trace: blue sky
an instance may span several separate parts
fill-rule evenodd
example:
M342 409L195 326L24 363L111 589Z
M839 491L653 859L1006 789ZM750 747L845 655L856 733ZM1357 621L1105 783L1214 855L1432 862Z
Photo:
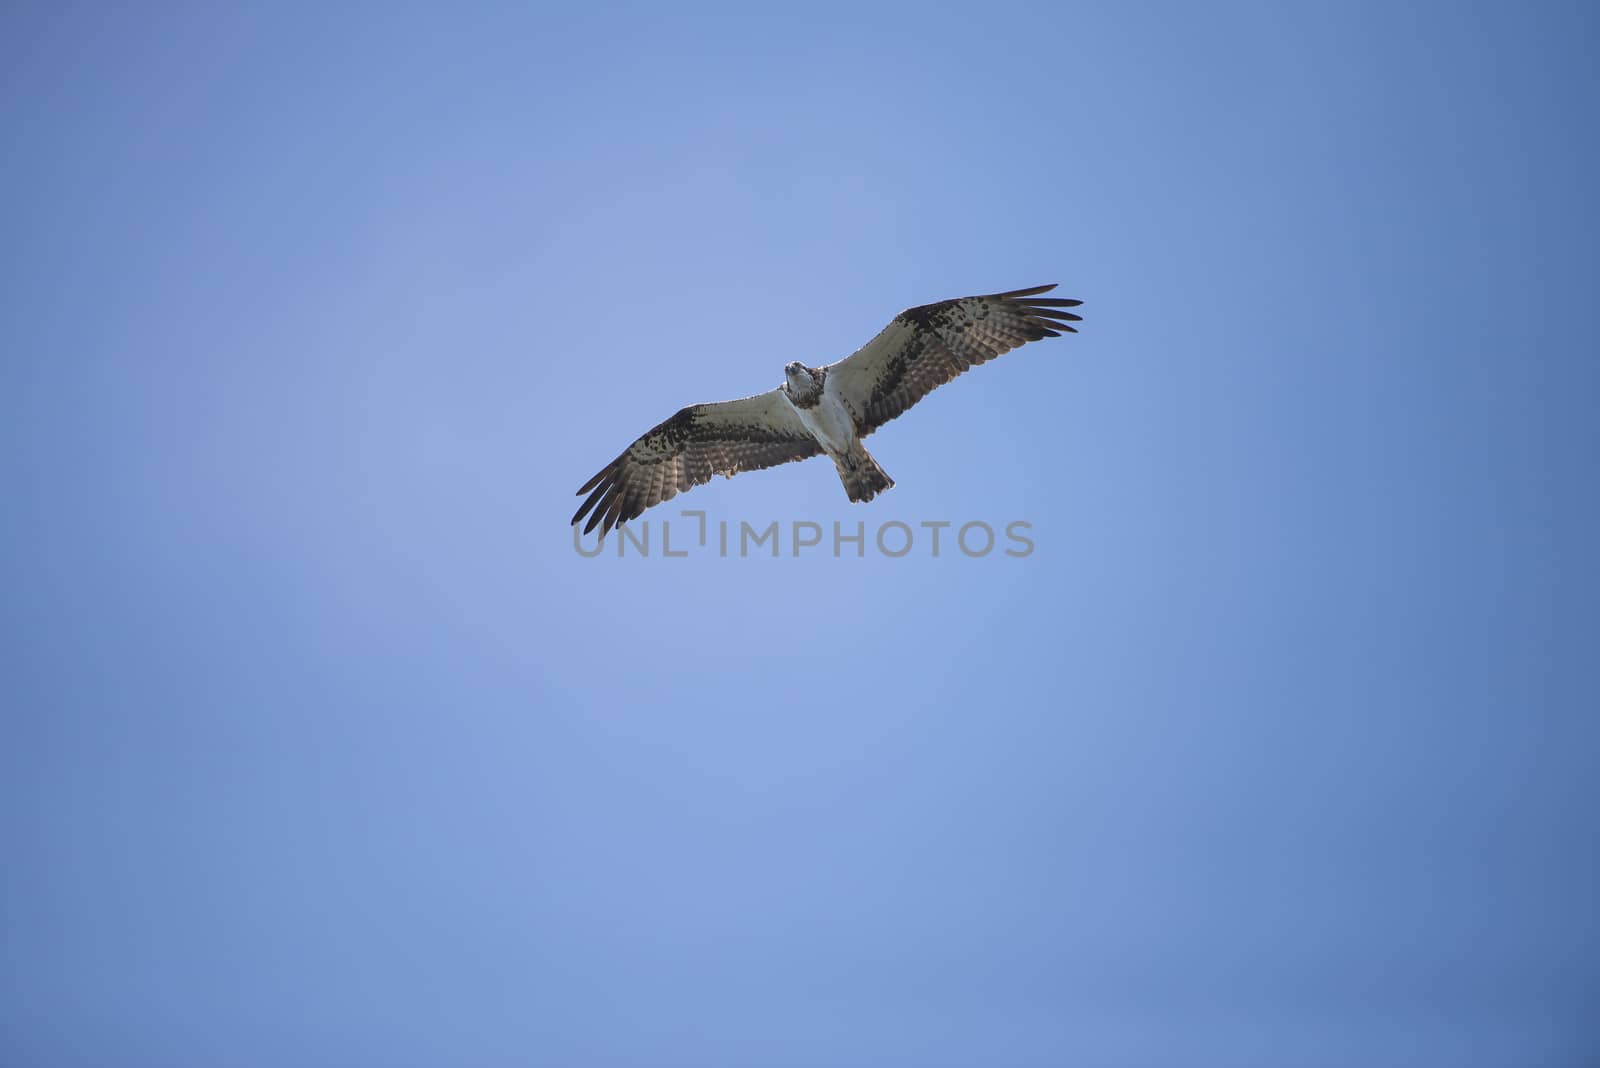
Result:
M0 746L0 1063L23 1065L1580 1065L1600 1054L1596 502L1596 19L1584 5L677 8L355 5L9 5L0 16L0 270L4 744ZM719 481L675 502L723 522L1030 522L1033 554L596 559L572 551L573 490L632 439L681 405L770 389L786 361L839 359L909 304L1054 281L1085 302L1082 334L1023 348L941 390L869 441L898 486L869 506L850 506L824 460Z

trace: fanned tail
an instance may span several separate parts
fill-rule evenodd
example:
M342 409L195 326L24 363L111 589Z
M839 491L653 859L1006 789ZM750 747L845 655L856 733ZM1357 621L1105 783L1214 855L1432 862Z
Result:
M853 502L870 501L879 493L893 486L894 482L858 440L841 456L835 456L836 468L849 498Z

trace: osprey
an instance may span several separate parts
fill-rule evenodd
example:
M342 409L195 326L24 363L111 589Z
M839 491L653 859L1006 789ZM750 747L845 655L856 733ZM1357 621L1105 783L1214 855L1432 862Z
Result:
M965 371L1030 341L1076 331L1070 324L1082 318L1064 309L1081 305L1081 300L1040 298L1056 286L1052 284L997 294L959 298L907 309L857 352L837 363L814 368L797 361L785 365L785 383L771 391L735 400L688 406L643 435L576 492L589 495L571 520L574 525L589 515L584 534L600 525L601 537L649 508L720 474L727 476L824 454L832 458L850 501L868 501L895 483L864 448L861 439L904 412L934 389Z

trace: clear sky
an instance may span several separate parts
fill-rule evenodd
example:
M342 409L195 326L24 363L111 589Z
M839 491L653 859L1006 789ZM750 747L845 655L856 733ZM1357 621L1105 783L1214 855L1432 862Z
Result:
M0 846L0 1064L23 1066L795 1066L1580 1065L1600 1058L1600 584L1597 494L1597 18L1588 4L655 7L9 3L0 14L0 551ZM1085 301L1082 334L1028 346L945 387L868 442L898 485L873 504L850 506L826 460L716 481L647 517L868 526L867 552L660 556L580 556L566 524L582 481L678 406L772 388L788 360L837 360L910 304L1048 282ZM986 557L928 551L923 522L990 523L1001 543ZM892 520L919 536L901 559L869 543ZM1003 525L1027 522L1032 554L1006 557Z

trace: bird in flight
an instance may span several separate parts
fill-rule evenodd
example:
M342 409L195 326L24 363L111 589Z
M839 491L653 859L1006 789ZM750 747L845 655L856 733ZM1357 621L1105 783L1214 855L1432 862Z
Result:
M576 491L588 495L570 522L575 525L587 516L585 535L599 525L602 538L614 527L637 517L649 508L720 474L727 476L825 454L832 459L851 502L866 502L895 483L864 448L861 439L903 413L934 389L966 371L1027 342L1071 332L1081 317L1067 310L1082 301L1041 297L1056 287L1052 284L1002 293L953 299L907 309L855 354L828 366L810 367L797 361L785 365L785 382L773 390L745 398L687 406L640 437Z

